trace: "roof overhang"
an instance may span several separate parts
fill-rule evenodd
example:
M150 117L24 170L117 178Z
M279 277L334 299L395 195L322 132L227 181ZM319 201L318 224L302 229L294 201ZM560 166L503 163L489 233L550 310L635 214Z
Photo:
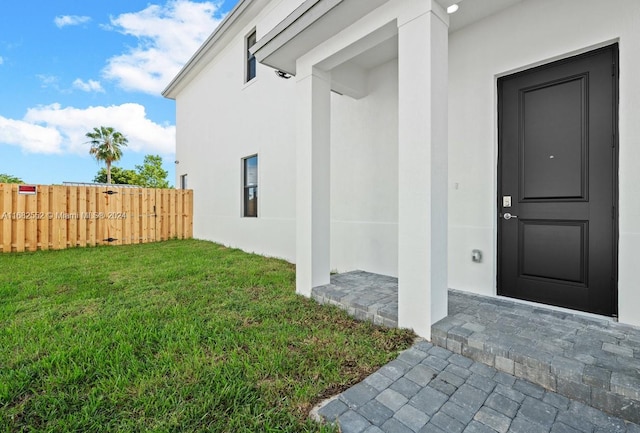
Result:
M287 17L265 35L251 49L259 62L295 76L297 59L331 37L390 0L306 0ZM167 98L175 99L181 90L223 50L236 34L238 29L250 23L271 0L238 0L237 4L184 66L161 94ZM455 31L469 24L525 0L435 0L444 8L456 3L461 5L460 10L450 17L450 32Z
M234 35L232 29L236 28L240 28L250 22L266 5L271 0L239 0L235 7L231 10L203 44L199 48L183 67L176 76L162 92L163 96L170 99L175 99L180 90L208 64L220 51L224 49L229 41Z
M389 0L307 0L256 43L251 50L259 62L292 75L296 75L296 63L297 59L334 35L345 29L359 19L381 6ZM460 4L460 10L450 16L450 31L455 31L471 23L524 0L435 0L444 9L454 4Z
M295 10L254 45L252 51L260 63L270 66L278 70L294 75L296 74L296 60L316 46L343 30L359 19L388 1L388 0L307 0Z

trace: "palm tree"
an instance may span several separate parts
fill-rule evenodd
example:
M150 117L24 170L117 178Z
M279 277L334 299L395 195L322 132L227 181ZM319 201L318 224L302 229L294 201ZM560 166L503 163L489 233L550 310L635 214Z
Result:
M128 143L127 138L121 133L115 130L111 127L93 127L93 132L86 133L86 137L90 138L91 147L89 152L96 160L105 162L107 174L107 183L111 185L111 166L112 162L121 160L122 154L122 147L126 147Z

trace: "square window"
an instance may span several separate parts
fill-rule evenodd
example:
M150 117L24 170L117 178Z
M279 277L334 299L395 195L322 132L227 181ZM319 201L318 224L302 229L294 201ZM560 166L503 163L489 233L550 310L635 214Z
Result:
M243 217L258 217L258 156L254 155L243 159Z

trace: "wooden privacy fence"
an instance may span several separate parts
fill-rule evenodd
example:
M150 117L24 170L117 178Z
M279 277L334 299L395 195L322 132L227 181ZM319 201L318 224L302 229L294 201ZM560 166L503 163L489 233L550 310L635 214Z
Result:
M65 185L61 186L0 184L0 251L4 253L102 245L121 245L154 242L177 238L191 238L193 221L193 190L185 190L134 188L115 185L77 186Z

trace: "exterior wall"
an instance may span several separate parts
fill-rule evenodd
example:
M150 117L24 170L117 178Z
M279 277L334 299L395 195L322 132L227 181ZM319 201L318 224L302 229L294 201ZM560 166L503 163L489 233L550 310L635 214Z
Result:
M280 7L267 7L255 21L239 31L233 41L196 77L181 91L176 100L177 112L177 128L176 176L188 174L188 187L194 190L194 237L218 242L252 252L294 260L295 251L295 81L278 78L270 68L257 64L257 78L244 84L245 37L255 26L259 37L271 29L262 23L276 23L287 15ZM258 153L258 218L242 218L242 158ZM287 0L288 7L295 8L301 0ZM281 1L271 3L279 6Z
M634 269L640 261L640 195L636 192L640 181L640 124L637 120L640 109L640 86L636 77L640 76L640 3L636 0L616 0L615 5L599 0L537 0L523 2L500 13L462 29L450 35L449 54L449 181L449 287L489 295L496 295L497 149L497 77L618 41L620 50L619 159L619 321L640 326L640 317L637 313L640 303L640 279ZM480 248L484 254L483 264L476 264L471 261L471 249Z
M188 174L188 188L194 190L194 237L219 242L226 245L295 262L295 213L296 175L295 78L285 80L277 77L271 68L258 64L257 77L251 83L244 84L244 36L256 26L259 38L288 15L302 0L275 1L255 20L240 31L229 45L181 91L177 98L177 152L176 183L183 174ZM398 161L398 102L397 59L375 68L368 73L369 95L359 100L332 93L331 158L331 269L343 271L361 269L393 276L397 275ZM242 181L241 158L258 153L258 218L242 218Z
M368 96L358 100L332 93L331 158L331 269L341 272L358 269L397 277L398 253L398 66L396 59L375 68L368 73Z
M637 0L616 0L616 8L601 0L528 0L449 35L449 140L448 273L449 287L489 295L496 295L497 77L616 42L620 43L620 92L619 321L640 326L640 317L635 312L640 305L640 280L633 272L640 259L640 196L636 191L640 181L640 124L636 119L640 110L640 86L634 78L640 76L640 4ZM273 0L253 22L238 31L235 38L177 97L177 176L188 174L188 187L194 189L194 236L295 262L296 248L296 82L277 78L271 69L258 64L257 79L244 85L244 36L257 26L259 38L297 7L303 0ZM360 100L333 94L331 100L331 269L342 271L358 269L398 276L399 159L399 78L397 58L368 72L369 94ZM241 158L255 154L259 156L259 218L241 218L242 196ZM342 42L333 38L310 52L305 62L311 65L334 54ZM390 2L368 18L384 24L383 16L404 3ZM367 20L343 31L342 38L358 38ZM471 262L471 249L482 249L484 261L480 264Z

